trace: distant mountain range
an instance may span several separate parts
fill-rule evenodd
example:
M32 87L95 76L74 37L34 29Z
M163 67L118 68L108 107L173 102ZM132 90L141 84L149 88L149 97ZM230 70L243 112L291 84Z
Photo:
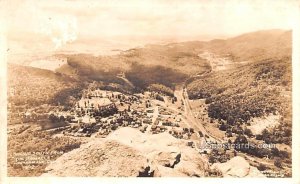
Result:
M283 30L265 30L245 34L235 37L227 39L220 39L208 41L193 41L160 45L149 44L142 47L122 51L118 54L109 56L96 56L89 54L58 54L50 57L42 58L28 62L26 65L34 67L27 71L30 73L36 67L54 71L63 76L70 76L74 79L80 79L84 81L90 81L95 80L109 84L111 83L123 86L125 82L118 77L122 73L131 83L135 84L136 90L146 89L150 84L162 84L172 89L178 84L184 82L188 79L192 80L193 77L219 68L223 69L236 67L268 59L274 59L279 60L282 58L291 57L292 45L291 31ZM209 58L202 56L208 53ZM17 72L11 75L18 75Z
M166 84L170 87L174 86L177 82L182 82L191 76L211 70L211 62L198 55L207 52L208 52L219 58L224 58L237 65L240 63L249 63L271 58L276 59L291 56L291 31L281 30L264 30L245 34L224 40L196 41L177 43L172 43L164 45L147 45L141 48L135 48L123 51L119 54L110 56L95 56L87 54L58 55L67 59L67 66L62 66L55 71L68 74L71 73L97 80L103 80L114 81L114 76L121 72L125 72L126 76L136 84L143 83L140 87L144 88L151 83L161 83ZM162 76L166 81L161 80Z

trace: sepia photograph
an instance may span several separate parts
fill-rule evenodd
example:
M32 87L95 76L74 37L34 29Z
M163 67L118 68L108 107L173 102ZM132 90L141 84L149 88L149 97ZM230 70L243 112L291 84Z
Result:
M262 179L279 178L291 179L297 176L295 163L299 164L299 146L295 141L299 142L293 112L295 81L295 59L298 55L294 46L298 40L295 25L299 23L299 0L260 1L240 0L191 0L185 1L173 0L126 0L122 1L66 0L43 1L35 0L0 1L1 19L1 50L4 55L1 59L1 105L1 150L1 165L2 181L7 181L11 178L45 178L87 177L128 178L144 177L167 178L210 178L222 180L226 178L258 178ZM56 183L45 179L45 183Z

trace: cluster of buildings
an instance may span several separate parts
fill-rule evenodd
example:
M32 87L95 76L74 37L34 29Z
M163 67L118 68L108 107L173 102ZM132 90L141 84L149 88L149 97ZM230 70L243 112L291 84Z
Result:
M68 135L81 136L91 136L92 133L96 133L96 136L102 137L108 135L110 132L115 130L119 127L123 126L123 127L127 126L135 128L142 128L143 121L148 122L151 120L147 117L147 113L144 112L143 104L139 96L129 95L125 95L118 92L106 91L98 89L93 90L87 89L89 90L84 91L82 97L76 104L74 108L75 110L75 114L72 120L73 127L78 127L65 131Z
M113 131L120 127L130 127L139 129L141 132L145 132L155 134L167 132L177 138L188 139L193 132L189 129L180 127L181 117L173 113L165 108L153 103L153 98L150 93L147 92L143 94L130 95L126 95L118 92L106 91L98 89L88 89L83 92L82 98L77 102L72 110L63 114L53 113L57 117L57 121L63 120L68 123L62 131L64 135L73 136L79 136L90 137L88 136L104 137Z
M139 129L141 132L145 132L155 134L167 132L177 138L181 138L186 139L190 137L191 132L180 127L181 118L177 115L168 110L160 105L162 101L157 104L153 101L158 101L155 97L155 92L145 92L142 94L127 95L119 92L87 88L89 89L84 90L81 99L77 101L73 108L67 111L53 110L47 113L35 113L35 111L29 111L19 115L23 122L36 122L41 125L41 129L50 131L61 132L65 135L72 136L82 136L87 137L92 136L104 137L113 131L120 127L130 127Z

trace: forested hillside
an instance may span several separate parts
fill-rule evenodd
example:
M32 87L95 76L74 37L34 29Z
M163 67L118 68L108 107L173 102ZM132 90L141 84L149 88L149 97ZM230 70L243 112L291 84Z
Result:
M42 113L47 113L55 107L68 108L72 107L76 99L80 97L81 91L86 83L80 83L75 79L65 75L46 70L35 68L11 64L8 64L8 100L9 104L8 109L8 124L17 124L21 122L22 117L24 113L32 110L33 109L37 109L37 112Z
M216 54L223 56L230 56L234 62L250 62L259 61L272 58L275 59L279 59L291 56L292 44L291 45L292 35L292 31L280 30L265 30L243 34L239 36L227 39L228 40L213 40L209 42L205 48Z
M208 111L210 117L221 120L225 120L227 124L225 130L229 129L237 124L247 123L252 117L262 117L271 114L279 114L282 116L279 128L283 131L282 135L283 137L274 142L290 144L291 122L291 58L283 58L279 60L273 60L273 59L256 62L248 65L229 70L222 71L212 73L202 78L189 83L187 87L190 98L194 99L201 98L206 98L206 103L209 104ZM289 137L289 139L283 138L285 137Z
M120 54L111 56L94 56L85 54L69 55L61 55L61 57L66 57L68 64L63 66L57 70L57 72L70 75L76 75L81 77L85 77L89 80L93 80L102 81L106 83L114 83L123 85L123 81L117 76L124 73L126 78L134 84L137 90L144 90L152 84L158 83L173 88L177 83L181 83L191 75L210 70L209 62L199 57L198 54L203 46L204 42L185 42L183 43L176 43L165 45L148 45L142 48L136 48L123 51Z

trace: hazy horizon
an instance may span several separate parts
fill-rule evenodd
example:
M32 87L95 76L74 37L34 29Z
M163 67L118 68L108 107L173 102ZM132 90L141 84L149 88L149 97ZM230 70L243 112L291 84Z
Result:
M123 50L148 44L159 44L175 42L192 41L205 41L213 39L219 39L237 36L241 34L260 30L277 29L292 30L295 19L296 1L261 1L244 1L230 0L225 3L221 4L217 1L172 1L168 0L152 1L142 1L128 0L119 2L115 1L84 1L80 0L56 1L35 1L31 0L25 1L14 0L10 1L1 2L6 11L3 17L7 28L0 30L7 35L9 51L8 55L15 57L19 55L46 54L65 52L69 52L90 53L96 55L101 55L110 54L111 50L119 49Z

